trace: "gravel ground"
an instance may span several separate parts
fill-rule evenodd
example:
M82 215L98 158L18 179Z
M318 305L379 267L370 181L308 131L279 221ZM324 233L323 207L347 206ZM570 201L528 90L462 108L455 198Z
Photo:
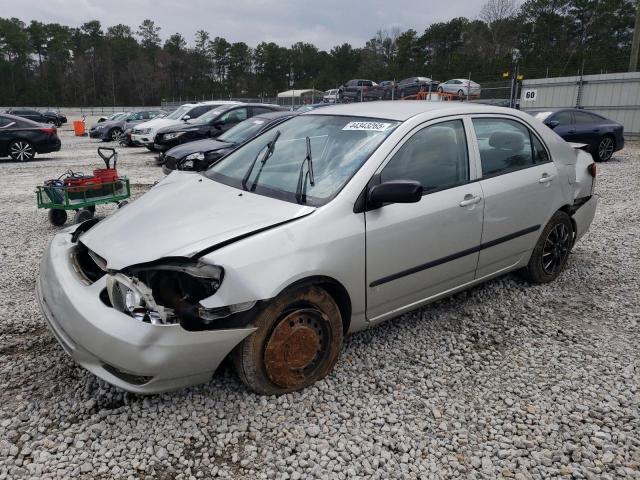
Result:
M34 288L39 258L56 229L48 224L45 212L36 210L33 186L70 168L89 171L97 164L96 142L62 131L63 150L27 164L0 161L1 192L0 243L0 478L266 478L517 478L640 478L640 402L637 340L640 316L640 242L640 144L630 144L607 164L599 165L598 186L602 201L589 234L575 248L564 273L554 284L531 287L512 274L349 337L334 374L303 392L276 397L261 397L247 391L225 363L208 384L169 394L142 397L118 391L72 363L48 332L35 301ZM145 149L122 149L119 168L132 179L136 195L142 192L163 175Z

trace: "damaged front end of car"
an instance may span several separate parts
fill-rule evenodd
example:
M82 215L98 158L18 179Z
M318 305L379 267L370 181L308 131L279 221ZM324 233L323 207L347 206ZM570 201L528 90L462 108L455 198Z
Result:
M258 305L255 301L215 308L206 308L199 302L216 294L224 279L224 269L220 266L208 264L198 259L177 257L131 266L119 271L112 271L107 268L107 262L79 241L74 256L76 268L88 284L106 276L106 287L100 294L101 300L108 306L138 321L155 325L179 325L188 331L212 330L245 326L249 320L249 315L236 316L254 309Z

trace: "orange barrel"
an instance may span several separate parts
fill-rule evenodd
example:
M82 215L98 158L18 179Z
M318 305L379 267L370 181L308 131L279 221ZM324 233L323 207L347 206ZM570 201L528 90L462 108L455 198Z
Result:
M84 136L85 134L85 124L83 120L78 120L73 122L74 132L76 136Z

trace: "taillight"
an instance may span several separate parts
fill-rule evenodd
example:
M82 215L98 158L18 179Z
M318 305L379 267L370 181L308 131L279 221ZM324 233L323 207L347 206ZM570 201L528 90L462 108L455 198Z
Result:
M56 134L56 128L41 128L40 130L48 135L52 135L51 136Z
M597 164L593 163L588 166L588 170L591 176L594 178L596 177L597 171L596 165Z

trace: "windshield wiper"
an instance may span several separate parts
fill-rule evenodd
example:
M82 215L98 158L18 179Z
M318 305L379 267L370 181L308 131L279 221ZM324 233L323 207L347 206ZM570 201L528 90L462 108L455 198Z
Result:
M310 185L315 185L311 147L310 137L307 135L306 140L307 154L300 166L299 176L296 191L296 200L300 203L306 203L306 180L308 177ZM307 172L303 177L303 169L306 162L307 166ZM305 191L303 194L303 185L305 187Z
M271 141L267 144L267 148L261 160L261 166L259 171L252 185L252 189L254 189L256 185L261 172L264 165L268 159L272 154L275 148L275 144L279 137L281 132L278 130ZM260 154L259 150L244 176L242 182L242 186L244 190L247 190L247 183Z

